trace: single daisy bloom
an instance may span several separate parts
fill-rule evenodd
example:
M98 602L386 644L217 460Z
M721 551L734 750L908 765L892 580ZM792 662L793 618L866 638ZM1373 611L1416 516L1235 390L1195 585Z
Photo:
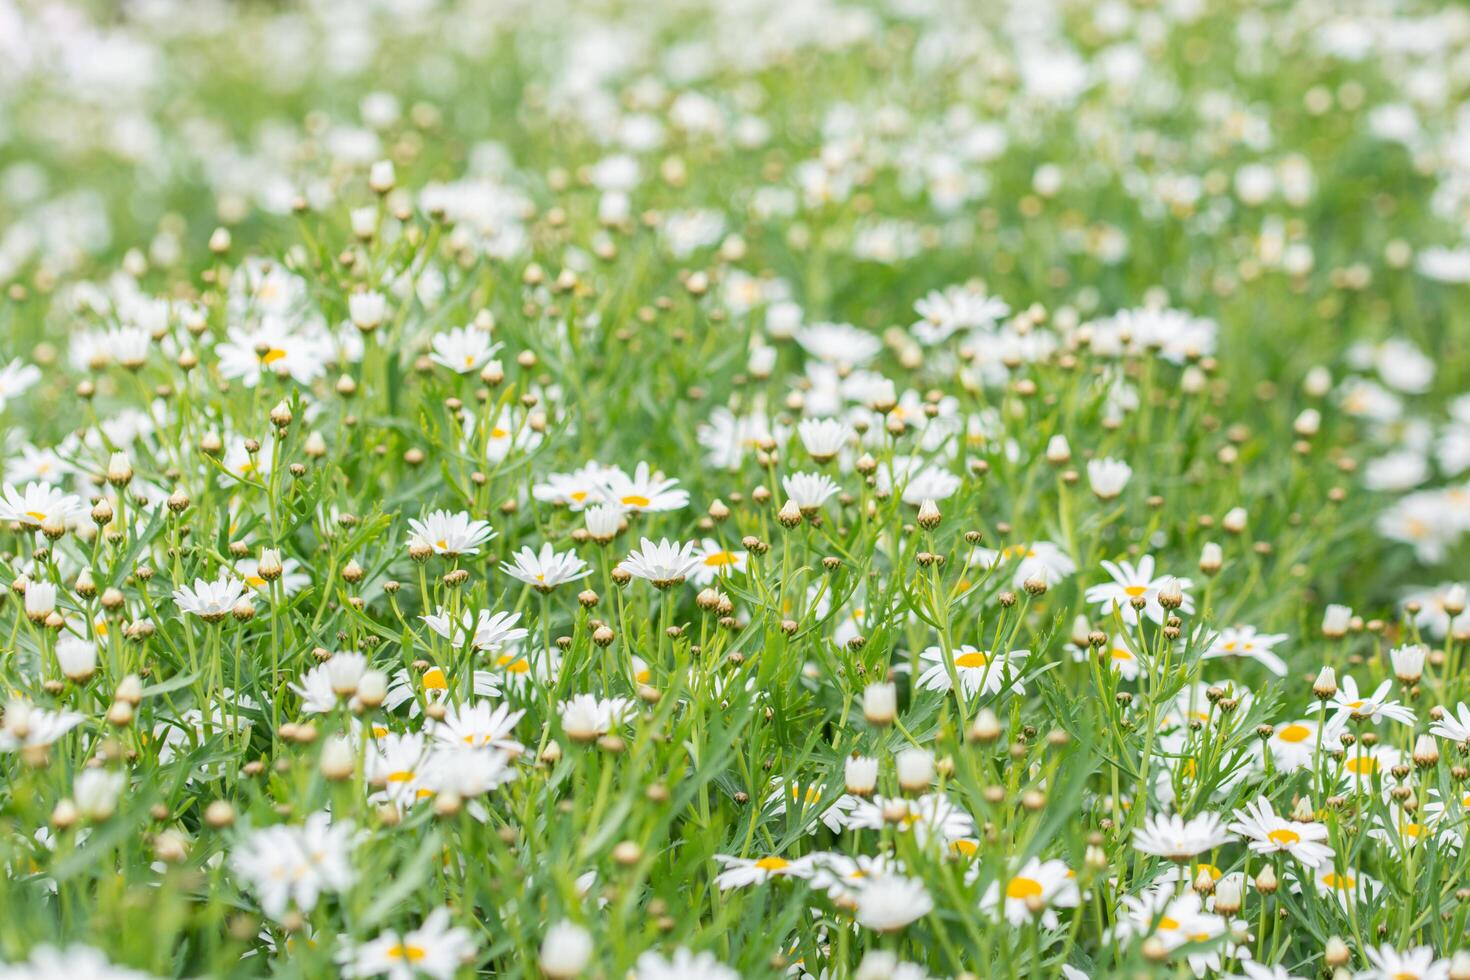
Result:
M358 977L386 976L391 980L411 980L421 974L440 980L451 980L463 965L474 958L476 942L465 928L450 925L450 911L442 907L432 912L418 928L402 934L392 930L385 931L376 938L359 946L344 948L338 957L345 976Z
M1026 581L1033 578L1042 579L1050 588L1076 572L1076 564L1057 544L1047 541L1035 541L1028 543L1015 543L999 549L975 548L970 555L969 564L987 568L993 568L1014 563L1012 579L1014 588L1022 589Z
M265 914L279 921L293 905L303 912L311 912L322 893L341 892L351 886L356 876L350 860L356 833L352 824L344 821L334 823L326 812L312 814L302 826L276 825L249 832L232 847L228 860L233 874L251 886Z
M229 615L244 594L246 585L221 569L218 580L211 582L197 577L192 587L184 586L173 591L173 599L182 612L199 616L207 622L219 622Z
M1319 703L1321 711L1332 710L1336 712L1333 721L1337 726L1349 720L1369 720L1376 723L1386 718L1405 724L1412 725L1416 719L1413 710L1387 697L1392 691L1394 681L1384 680L1369 697L1362 695L1354 678L1345 674L1339 689L1331 700Z
M1017 693L1024 693L1024 686L1021 680L1019 663L1029 656L1029 650L1014 650L998 653L980 650L970 645L962 645L947 656L939 646L932 646L920 653L920 659L931 664L920 676L917 683L920 688L937 691L948 691L952 689L951 665L967 697L972 697L982 690L989 694L997 694L1007 689Z
M549 473L544 481L533 486L532 495L536 500L566 507L575 512L600 503L605 485L612 469L594 461L588 463L571 473ZM619 505L613 509L620 515L623 508Z
M473 520L467 512L450 512L442 509L430 512L421 519L410 519L410 545L428 548L434 553L455 556L463 554L470 555L478 553L480 547L495 537L495 532L486 520Z
M778 856L769 856L758 858L742 858L718 853L714 858L725 867L715 878L716 887L725 889L763 884L775 878L798 878L805 879L811 877L813 869L810 859L804 858L791 860Z
M78 496L65 493L51 485L33 482L26 485L24 491L17 491L13 485L6 483L3 487L3 495L0 499L0 518L27 526L39 528L45 525L64 525L68 519L85 512L85 507Z
M515 612L492 613L487 610L481 610L477 613L467 610L462 610L460 618L456 623L448 610L441 609L437 614L426 614L421 617L433 632L446 639L456 648L463 646L467 640L476 650L487 651L496 650L519 641L529 635L527 629L518 626L522 614Z
M840 488L830 477L824 474L806 473L796 473L782 477L782 486L788 498L807 516L814 514L833 496L839 492Z
M551 543L543 543L539 552L533 552L530 547L524 547L514 555L513 563L502 562L500 566L508 575L531 586L541 592L548 593L561 584L581 579L591 574L591 570L583 559L572 552L557 553Z
M630 699L620 697L602 699L592 694L577 694L557 706L563 730L572 740L580 742L591 742L606 734L614 727L630 719L636 712L636 707Z
M1403 753L1394 747L1385 745L1364 746L1360 742L1346 748L1343 756L1337 765L1337 771L1340 779L1345 785L1371 791L1375 775L1379 777L1387 784L1389 772L1396 766L1407 761ZM1391 789L1390 785L1384 785L1384 791Z
M1134 600L1144 600L1143 612L1153 622L1162 625L1168 613L1159 599L1164 586L1171 584L1168 576L1155 576L1155 561L1152 555L1143 555L1136 565L1126 561L1100 563L1114 581L1089 587L1085 594L1086 601L1098 604L1099 614L1110 617L1116 608L1124 623L1134 626L1139 620L1139 610L1133 607ZM1179 609L1186 614L1194 612L1193 600L1186 591L1192 584L1189 579L1178 579L1174 581L1183 598Z
M689 574L689 579L694 585L702 587L712 584L716 579L734 573L743 573L746 569L748 558L747 552L730 550L712 538L704 538L695 553L698 563Z
M1286 770L1305 768L1312 766L1317 747L1320 725L1319 721L1303 719L1276 727L1266 744L1277 767ZM1322 732L1324 746L1326 741L1326 731Z
M1287 634L1259 634L1254 627L1246 625L1224 629L1212 639L1202 655L1202 659L1213 659L1232 656L1240 656L1256 660L1278 677L1284 677L1288 671L1284 661L1272 651L1274 647L1287 639Z
M632 552L619 565L632 576L648 580L661 589L666 589L684 582L701 564L693 541L682 544L663 539L656 543L647 538L642 538L639 549Z
M879 932L894 932L927 915L933 908L933 901L923 883L917 879L894 875L886 875L871 880L861 887L857 900L856 921L864 927Z
M36 707L23 699L13 698L6 704L3 723L0 727L0 752L8 753L31 747L44 747L52 744L85 720L82 714L65 710L50 710Z
M616 504L629 511L650 512L659 512L683 509L688 504L689 496L688 491L676 488L679 480L665 477L661 471L653 471L647 462L639 462L632 477L615 467L605 472L603 480L602 497L605 502Z
M463 374L479 371L501 347L501 343L492 343L488 332L473 326L464 326L433 335L430 342L432 350L429 356L430 360L457 373Z
M1371 967L1356 974L1357 980L1449 980L1451 961L1438 958L1433 949L1427 946L1421 946L1401 952L1387 945L1376 947L1365 947L1363 952Z
M1087 474L1090 487L1095 495L1101 500L1109 500L1118 497L1126 486L1132 474L1132 468L1125 462L1111 458L1091 459L1087 464Z
M1313 883L1319 892L1334 895L1345 908L1364 898L1375 899L1381 890L1381 883L1374 879L1350 869L1337 871L1332 864L1315 869L1313 876Z
M1158 856L1182 863L1198 855L1212 850L1234 840L1234 835L1224 828L1218 814L1205 813L1186 820L1177 814L1167 815L1155 814L1147 818L1143 825L1134 830L1134 847L1144 853Z
M1470 740L1470 706L1463 702L1459 702L1452 713L1447 709L1442 709L1444 715L1430 727L1430 733L1453 742L1464 743Z
M1054 909L1058 907L1070 908L1078 905L1081 896L1075 881L1075 875L1061 860L1042 861L1034 856L1016 874L1005 881L1004 890L1003 915L1012 926L1021 927L1035 918L1034 906L1038 903L1045 909L1040 917L1043 928L1054 929L1058 927L1058 919ZM981 909L993 913L1001 906L1001 882L992 882L981 900Z
M632 976L634 980L742 980L739 972L721 963L709 952L694 953L682 947L675 950L671 957L667 958L652 950L642 953L637 960Z
M524 714L524 710L512 711L508 705L503 703L492 708L489 702L482 700L472 704L450 704L442 719L431 723L428 730L432 737L443 743L481 748L491 747L513 754L520 754L524 748L513 736L515 725Z
M1328 830L1324 825L1313 822L1298 822L1278 816L1267 798L1262 796L1234 812L1236 820L1228 829L1246 839L1250 850L1258 854L1287 853L1309 867L1318 867L1332 858L1333 849L1322 842L1328 838Z
M817 462L824 463L834 458L857 438L853 427L839 420L827 418L812 418L801 421L797 427L797 433L809 456Z
M371 745L365 760L365 771L368 781L381 790L373 796L376 802L388 801L406 807L433 794L433 789L424 783L424 774L427 768L430 750L424 736L418 732L396 733L388 734Z
M887 826L903 832L912 832L920 845L935 837L946 843L975 836L975 824L972 816L941 793L929 793L915 798L890 798L879 796L856 801L845 821L847 829L881 830Z

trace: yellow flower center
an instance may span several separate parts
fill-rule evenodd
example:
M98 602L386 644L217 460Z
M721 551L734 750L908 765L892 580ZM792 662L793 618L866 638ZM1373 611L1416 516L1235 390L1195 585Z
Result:
M1283 846L1287 846L1301 842L1301 836L1293 830L1283 828L1272 831L1267 835L1268 839L1277 844Z
M1147 586L1135 585L1124 587L1124 591L1130 598L1136 598L1144 595L1147 590Z
M647 507L651 502L649 498L639 495L634 494L621 497L621 503L626 506L637 507Z
M257 575L258 576L248 576L246 579L246 583L255 588L264 588L267 584L265 579Z
M1044 890L1040 882L1030 878L1018 876L1011 879L1007 886L1006 893L1008 899L1021 900L1042 896Z
M1312 735L1311 729L1304 725L1293 723L1283 728L1277 733L1279 740L1290 743L1300 743Z
M427 951L420 946L399 944L387 949L386 956L391 960L402 960L412 963L420 962L426 957Z
M590 494L586 491L582 491L578 490L569 494L569 498L573 501L579 503L585 500Z
M1121 647L1114 647L1111 652L1111 656L1113 660L1122 661L1131 661L1135 659L1131 651Z
M47 516L44 512L34 511L26 511L25 515L40 523L44 523Z
M984 652L976 652L964 653L956 657L954 662L957 667L972 668L980 668L985 666L987 662L987 658Z
M1176 930L1180 928L1180 923L1176 920L1166 915L1159 920L1159 928L1169 930Z
M721 567L731 565L736 562L736 557L732 552L726 551L720 551L708 555L704 560L705 565L711 567Z
M1323 885L1339 890L1350 890L1354 888L1356 883L1355 879L1350 875L1339 875L1333 872L1329 872L1320 879Z
M755 862L755 867L768 872L774 872L782 870L788 867L789 863L786 859L779 857L774 856L763 858Z
M386 778L387 782L396 783L404 783L412 781L415 777L415 772L407 770L400 770L390 773Z
M1347 759L1345 766L1348 770L1356 775L1362 776L1371 775L1377 771L1378 761L1375 757L1369 756L1354 757Z
M273 364L278 361L287 356L287 352L279 348L272 348L261 355L261 360L268 365Z
M442 670L436 667L432 667L423 674L423 685L426 690L447 690L448 686L447 679Z

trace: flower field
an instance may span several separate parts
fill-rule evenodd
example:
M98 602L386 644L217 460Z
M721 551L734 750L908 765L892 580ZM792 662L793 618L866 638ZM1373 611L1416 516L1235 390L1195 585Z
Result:
M1470 63L1470 8L1409 0L279 0L0 0L0 978L524 976L635 980L1205 977L1470 980Z

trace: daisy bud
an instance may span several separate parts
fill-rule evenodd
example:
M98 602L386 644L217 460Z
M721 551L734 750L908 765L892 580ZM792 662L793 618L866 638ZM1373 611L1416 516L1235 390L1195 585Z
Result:
M845 762L844 773L847 792L860 797L867 797L875 791L879 765L877 758L858 756L851 756Z
M349 317L360 332L369 333L381 325L387 314L387 300L382 294L374 291L352 293L348 298Z
M376 708L382 704L386 696L388 684L388 677L381 671L373 669L364 672L358 682L356 690L356 696L359 702L368 708Z
M1238 506L1229 510L1221 520L1221 525L1229 534L1241 534L1247 527L1247 513L1243 507Z
M335 782L345 781L354 775L356 763L355 754L351 745L346 738L334 737L327 740L323 746L319 760L319 769L325 779Z
M1183 594L1178 579L1172 576L1168 576L1164 579L1159 588L1158 599L1159 604L1165 608L1171 610L1180 608L1183 603Z
M254 618L256 611L254 605L248 598L243 597L231 608L231 613L236 620L240 622L248 622Z
M1078 648L1087 648L1090 643L1090 637L1091 627L1085 615L1077 615L1074 619L1070 636L1071 643Z
M1412 758L1415 765L1423 770L1436 766L1440 758L1440 754L1434 736L1424 733L1419 735L1413 745Z
M1220 545L1214 542L1207 542L1203 545L1199 562L1199 567L1202 573L1208 576L1213 576L1219 572L1223 564L1223 554Z
M142 702L143 692L141 681L136 674L127 674L119 683L114 692L114 700L127 703L135 707Z
M710 503L707 513L709 517L716 522L721 522L727 519L730 515L730 509L718 498Z
M1255 885L1258 891L1267 895L1273 894L1277 890L1279 883L1273 866L1269 865L1264 866L1255 879Z
M1151 936L1141 945L1141 951L1145 958L1153 962L1162 962L1168 958L1168 949L1157 936Z
M1045 455L1048 462L1058 466L1063 465L1070 461L1072 454L1069 443L1065 435L1059 434L1052 436L1047 445Z
M1329 700L1338 692L1334 669L1329 666L1324 666L1319 673L1313 685L1313 693L1318 699L1324 701Z
M56 642L55 655L62 672L69 680L78 683L83 683L91 678L96 671L97 665L97 649L94 643L82 638L67 634L59 637Z
M268 582L278 580L284 572L280 551L273 548L263 548L257 567L257 573L260 578Z
M935 770L933 754L927 750L916 748L908 748L898 753L895 760L900 786L907 792L921 792L929 787L934 778Z
M1411 644L1391 649L1390 658L1396 678L1405 686L1411 686L1419 681L1422 676L1424 664L1428 651L1422 644Z
M864 452L855 463L855 467L858 472L863 475L870 475L876 471L878 467L877 460L868 453Z
M81 817L76 806L70 799L64 798L59 800L52 812L50 819L51 825L59 830L65 830L75 825Z
M91 519L99 528L104 527L111 523L114 517L114 509L108 499L104 498L96 503L91 510L90 515Z
M1457 616L1465 610L1467 599L1467 591L1464 585L1455 582L1447 589L1442 600L1442 605L1446 613L1452 617ZM1470 952L1465 955L1470 956Z
M36 623L42 623L55 609L57 589L54 584L44 581L36 581L28 584L25 590L25 611L28 619Z
M1293 428L1296 434L1304 438L1311 438L1318 434L1321 424L1321 415L1319 411L1311 407L1302 411L1294 421Z
M1332 378L1331 373L1325 366L1317 365L1308 370L1303 382L1303 389L1309 396L1319 398L1324 396L1331 390ZM1340 965L1329 963L1328 966Z
M984 708L978 713L969 730L969 736L971 740L987 744L993 742L1000 737L1002 731L999 719L990 708Z
M1131 477L1132 468L1122 461L1110 458L1090 460L1087 465L1087 473L1090 487L1097 498L1104 501L1117 498L1122 492Z
M208 241L208 248L214 255L222 255L228 252L232 245L232 236L228 229L218 226L211 234Z
M1230 876L1220 878L1220 882L1214 883L1214 911L1218 914L1228 917L1233 915L1240 910L1242 902L1242 892L1240 879ZM1208 877L1208 873L1202 870L1202 874Z
M175 514L181 513L189 508L191 501L189 497L182 488L178 488L167 498L166 505L169 510Z
M1303 797L1297 800L1291 815L1292 820L1299 823L1309 823L1315 821L1315 812L1309 798Z
M1192 887L1195 892L1201 895L1209 895L1214 893L1216 889L1216 883L1210 872L1207 868L1200 867L1198 873L1192 883Z
M368 186L375 193L379 195L385 195L394 189L396 181L396 174L394 165L391 160L384 159L374 162L370 168L368 178Z
M1208 379L1204 372L1196 365L1189 365L1182 373L1180 379L1180 389L1187 394L1198 394L1204 391L1208 383Z
M896 688L893 683L880 682L867 685L863 692L863 710L865 719L872 725L886 726L892 723L896 715Z
M349 217L351 228L354 235L361 240L368 241L372 239L376 233L378 224L378 215L376 209L372 207L362 207L351 210Z
M492 359L481 369L480 380L489 387L496 387L504 381L505 377L504 364L498 359Z
M290 425L293 419L293 415L289 406L283 398L269 411L269 420L278 428L284 428Z
M134 716L133 706L124 701L114 701L106 713L105 718L110 725L121 728L131 723Z
M600 598L594 590L588 589L579 592L577 598L580 605L585 608L589 609L594 608L599 604Z
M88 768L78 774L73 784L73 799L81 816L90 821L99 822L110 818L116 810L118 799L127 780L123 774L99 768Z
M615 632L605 624L596 628L593 632L591 638L594 644L600 647L607 647L615 640Z
M1102 848L1094 844L1089 844L1084 851L1084 865L1094 871L1101 871L1106 869L1109 863L1106 853Z
M1351 959L1350 949L1340 937L1333 935L1326 942L1324 952L1324 962L1328 967L1335 968L1345 966Z
M788 499L778 513L777 517L780 524L788 529L794 528L802 523L802 514L794 500Z
M1321 630L1324 636L1330 639L1337 639L1345 636L1349 629L1352 617L1352 611L1350 607L1338 604L1329 604L1324 612Z
M612 851L612 857L618 863L625 866L631 866L638 863L642 857L642 849L635 841L625 840L618 843Z
M222 829L230 826L234 823L236 816L233 806L227 801L222 799L211 802L207 807L204 814L206 824L215 829Z
M106 480L115 487L123 487L130 483L133 478L133 469L127 456L121 452L113 452L110 457L106 473Z
M361 582L365 576L365 572L361 565L353 558L342 569L340 573L343 580L351 584L356 584Z
M542 973L552 980L568 980L582 973L590 961L593 950L592 936L585 929L564 919L549 929L542 943L539 956L539 963Z
M161 861L172 864L179 864L187 858L189 841L187 836L180 831L170 828L161 832L154 838L153 845L154 856Z
M941 524L942 516L937 504L933 499L925 498L921 503L916 520L921 527L927 530L933 530Z
M54 518L48 518L41 526L41 530L44 536L53 541L60 540L66 533L66 525L58 519ZM110 504L107 511L111 511ZM106 504L105 500L100 503Z
M74 586L76 593L84 598L90 598L96 595L97 589L90 567L84 566L79 573Z

